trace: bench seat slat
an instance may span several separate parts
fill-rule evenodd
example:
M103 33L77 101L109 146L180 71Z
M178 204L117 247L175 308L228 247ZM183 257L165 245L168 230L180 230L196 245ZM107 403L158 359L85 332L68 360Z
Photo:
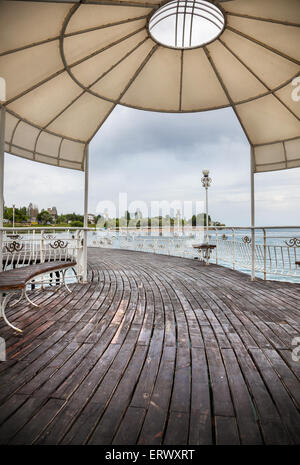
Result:
M52 262L48 262L21 267L16 269L8 270L0 273L0 290L3 291L17 289L23 289L28 281L38 275L49 272L71 267L76 265L76 261L56 261Z

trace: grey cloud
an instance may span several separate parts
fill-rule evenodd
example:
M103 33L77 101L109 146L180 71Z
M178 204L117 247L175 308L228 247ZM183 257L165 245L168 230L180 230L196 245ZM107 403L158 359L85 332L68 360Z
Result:
M159 114L117 107L90 144L90 173L89 210L94 213L99 200L111 200L117 202L119 192L128 192L128 201L141 200L148 202L159 200L204 201L204 191L201 185L201 174L203 167L211 170L213 182L209 192L209 205L211 216L215 219L233 225L247 225L250 221L250 202L249 147L244 134L232 110L228 109L196 114ZM5 199L7 204L27 204L31 201L38 204L41 209L55 204L60 212L75 211L79 213L83 211L83 174L69 170L64 170L24 160L8 155L5 173ZM300 222L299 200L300 196L299 169L256 175L256 198L257 224L283 224Z

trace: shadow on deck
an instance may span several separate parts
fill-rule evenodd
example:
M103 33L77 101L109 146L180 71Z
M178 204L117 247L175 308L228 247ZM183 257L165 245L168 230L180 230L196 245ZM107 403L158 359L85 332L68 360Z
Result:
M136 444L165 445L230 444L300 444L300 390L299 386L300 362L292 360L293 338L300 337L300 285L276 282L250 281L248 276L215 265L205 266L194 260L128 251L89 249L89 284L73 286L73 293L40 291L32 291L32 299L42 307L37 310L22 302L6 312L11 321L24 330L23 336L17 336L1 321L0 336L6 339L7 362L0 362L0 443L5 444Z

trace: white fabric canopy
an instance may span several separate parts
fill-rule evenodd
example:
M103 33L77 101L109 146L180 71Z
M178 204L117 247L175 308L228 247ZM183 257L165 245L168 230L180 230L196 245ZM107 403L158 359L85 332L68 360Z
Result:
M0 76L6 79L6 111L5 151L28 159L64 167L82 170L86 146L118 103L134 108L163 112L197 112L232 106L254 150L254 172L300 167L300 103L297 99L297 82L295 78L300 75L300 0L221 0L212 2L222 10L225 17L225 29L216 40L207 45L189 50L169 48L156 43L148 33L148 19L163 2L156 0L144 0L41 2L15 1L0 1Z

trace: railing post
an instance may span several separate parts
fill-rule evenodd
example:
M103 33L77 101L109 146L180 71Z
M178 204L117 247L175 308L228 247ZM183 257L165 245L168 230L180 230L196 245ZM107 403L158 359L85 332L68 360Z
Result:
M3 232L1 229L0 234L0 273L3 269Z
M84 222L83 245L83 273L82 278L83 282L87 282L87 236L88 232L86 228L88 228L88 201L89 167L89 147L90 146L86 145L85 150L85 160L84 171L85 175L84 190Z
M40 262L43 263L45 262L45 249L44 234L44 230L41 231L40 246Z
M5 139L5 124L6 108L2 105L0 112L0 228L3 228L4 204L4 161ZM4 270L3 269L3 231L0 232L0 271Z
M254 281L255 279L255 229L253 226L251 229L251 280Z
M216 240L216 263L218 266L218 229L215 228Z
M76 237L76 254L77 270L77 274L80 278L81 283L83 280L83 272L84 268L83 257L83 245L82 243L83 239L81 235L81 231L77 229L75 239Z
M263 243L264 257L263 255L264 259L264 273L263 271L264 276L264 280L266 280L266 250L267 244L266 231L267 230L263 229Z
M235 245L235 231L232 227L232 243L233 249L232 254L233 252L233 270L236 270L236 262Z
M44 230L41 231L40 242L40 249L39 254L40 252L40 263L44 263L45 261L45 256L44 249L45 245L44 240ZM44 277L42 274L41 281L41 287L43 290L44 286Z
M251 199L251 256L251 280L254 281L255 279L255 228L254 230L255 224L255 191L254 176L255 170L254 149L252 145L251 147L251 156L250 171L251 171L250 175Z

